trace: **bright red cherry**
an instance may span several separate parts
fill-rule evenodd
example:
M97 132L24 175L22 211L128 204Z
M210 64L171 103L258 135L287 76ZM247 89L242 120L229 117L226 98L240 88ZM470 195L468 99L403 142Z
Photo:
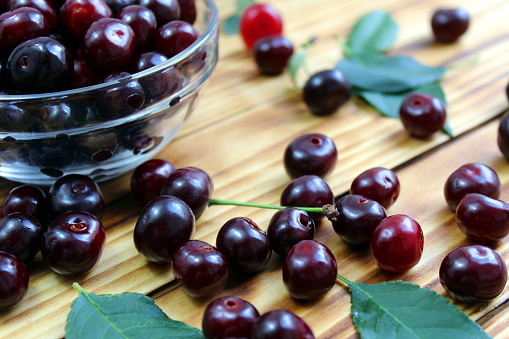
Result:
M248 50L251 50L257 40L262 37L270 35L281 35L283 31L283 24L280 13L273 5L258 3L252 5L245 9L241 17L239 29L241 36Z

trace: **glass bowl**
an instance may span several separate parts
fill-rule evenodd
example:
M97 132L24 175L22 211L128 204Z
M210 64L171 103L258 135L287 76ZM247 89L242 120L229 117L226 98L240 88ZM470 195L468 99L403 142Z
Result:
M0 176L10 180L28 184L50 185L59 177L73 173L87 175L97 181L103 181L125 173L154 156L171 141L193 112L205 84L216 65L218 54L218 12L213 0L196 0L198 16L194 26L201 36L195 42L181 53L158 65L141 72L113 81L83 88L42 94L18 95L0 95Z

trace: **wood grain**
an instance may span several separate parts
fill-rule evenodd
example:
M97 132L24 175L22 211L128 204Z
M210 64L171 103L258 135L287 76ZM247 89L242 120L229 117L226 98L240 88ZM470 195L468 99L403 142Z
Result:
M473 65L448 72L442 82L448 98L448 118L456 136L453 140L440 133L425 141L413 139L404 132L398 120L382 117L360 100L353 98L332 116L320 119L311 115L286 75L272 78L260 76L238 37L221 35L219 61L194 114L177 137L159 156L173 162L177 167L194 166L205 170L213 177L216 198L278 205L280 193L289 180L282 165L282 155L287 144L302 133L317 132L333 137L339 151L338 165L327 180L336 195L347 191L353 178L366 169L377 166L396 168L402 187L401 196L389 212L407 214L418 220L425 232L425 252L419 265L405 274L391 275L380 271L373 262L367 250L354 250L345 245L334 233L327 221L320 226L317 239L329 246L338 259L340 273L350 279L369 283L397 279L408 280L446 295L437 279L438 265L449 250L469 242L456 227L452 213L447 210L442 191L447 175L466 162L482 162L494 168L503 182L502 199L509 200L509 166L498 150L496 143L498 119L508 106L504 92L509 73L505 56L509 54L509 33L505 24L509 3L499 0L466 0L461 3L472 15L472 24L467 34L455 45L441 45L433 42L428 24L434 8L456 4L435 0L385 0L374 3L330 0L273 0L273 4L282 11L285 22L285 34L298 46L312 36L318 36L317 44L311 49L308 63L311 71L333 67L341 56L334 35L344 40L354 21L369 10L380 9L391 11L401 28L393 53L410 55L429 65L451 65L478 57ZM65 320L76 293L70 286L76 280L88 291L100 293L140 292L155 298L157 304L171 317L200 328L204 306L212 299L196 300L187 296L173 279L170 267L150 264L137 253L132 240L132 232L141 208L129 194L129 174L101 184L108 206L103 222L107 229L107 245L100 263L86 276L63 277L51 272L38 256L30 270L30 287L26 298L15 308L0 315L0 338L57 338L65 336ZM357 334L351 320L348 290L339 282L324 298L312 303L298 303L285 292L280 275L281 260L274 255L265 271L257 276L232 278L222 295L234 295L249 300L262 312L277 308L289 309L300 315L310 324L318 338L355 338ZM254 220L264 229L273 213L262 210L234 207L212 207L198 221L195 237L214 244L217 231L230 217L245 216ZM455 303L496 338L509 337L506 325L509 320L509 291L507 286L501 296L485 306ZM223 18L233 12L233 2L224 0L217 3ZM495 246L509 261L508 239ZM1 180L0 198L17 184Z

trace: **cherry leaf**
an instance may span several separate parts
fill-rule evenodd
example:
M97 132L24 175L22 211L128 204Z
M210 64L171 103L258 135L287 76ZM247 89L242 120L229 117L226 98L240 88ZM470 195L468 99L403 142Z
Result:
M151 338L202 339L203 335L201 331L182 322L172 320L155 304L154 300L142 294L134 293L111 294L99 295L87 292L76 283L72 286L79 292L79 296L72 303L65 330L67 339L80 338L102 339L127 338L138 338L142 339Z
M470 339L482 339L491 337L477 324L473 321L463 312L445 298L433 291L408 282L396 281L369 284L352 282L341 276L337 277L347 284L352 294L351 301L351 310L353 317L353 321L362 338L397 338Z
M356 53L381 53L386 51L391 48L395 41L398 31L398 27L391 14L384 11L371 11L356 22L350 33L346 45L349 47L348 51Z
M312 38L305 43L303 45L297 52L293 53L288 62L287 68L292 82L295 88L299 88L297 79L297 75L300 69L306 66L306 62L308 49L312 46L316 39L317 38Z

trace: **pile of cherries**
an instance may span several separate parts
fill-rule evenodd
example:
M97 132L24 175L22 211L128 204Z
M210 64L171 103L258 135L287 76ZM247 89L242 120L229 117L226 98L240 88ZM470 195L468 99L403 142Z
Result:
M29 277L27 268L40 250L43 259L52 270L60 274L67 275L83 274L91 270L100 259L106 240L104 227L100 221L103 215L105 204L99 187L91 178L82 175L72 174L59 179L45 192L36 186L24 185L13 188L6 196L1 206L0 235L0 301L0 310L6 310L18 304L26 294L28 289Z

